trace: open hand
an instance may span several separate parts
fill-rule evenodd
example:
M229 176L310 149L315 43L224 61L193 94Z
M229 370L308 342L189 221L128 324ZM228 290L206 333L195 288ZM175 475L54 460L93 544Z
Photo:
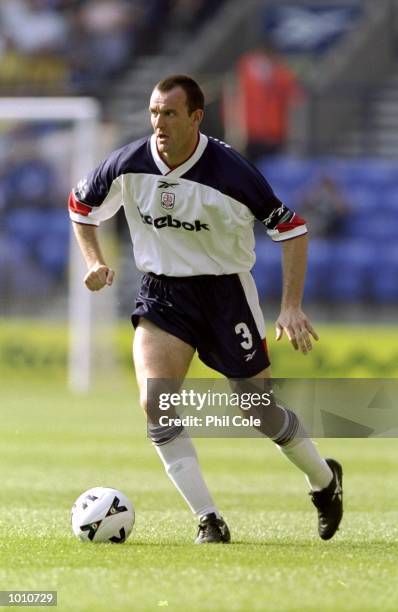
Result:
M305 313L299 308L290 308L282 310L276 322L276 340L279 341L285 331L288 338L295 350L299 350L304 354L306 354L312 350L312 346L311 335L314 340L318 341L319 337L313 328Z

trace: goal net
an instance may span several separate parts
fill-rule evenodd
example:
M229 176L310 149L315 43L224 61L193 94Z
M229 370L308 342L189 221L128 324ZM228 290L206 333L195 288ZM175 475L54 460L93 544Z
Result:
M91 386L93 375L93 327L96 311L100 311L102 320L107 319L109 326L114 315L114 293L108 292L94 297L85 287L82 280L86 271L83 260L71 231L65 225L66 210L58 202L58 211L53 209L52 199L63 190L66 204L67 190L96 165L101 156L99 140L99 104L92 98L48 98L0 98L1 153L3 160L3 200L16 199L9 214L5 213L5 238L12 241L7 245L3 244L3 252L13 252L13 263L17 266L14 276L20 275L22 287L20 291L26 302L36 293L40 292L44 312L48 313L49 305L46 301L49 290L44 276L36 274L32 261L32 252L43 262L49 275L56 275L62 263L60 259L63 251L69 260L68 271L68 289L64 298L65 313L69 321L68 378L70 388L78 392L87 392ZM61 224L68 234L63 241L57 229ZM49 158L54 167L58 167L58 175L51 176ZM26 308L29 315L34 311L32 298L31 305ZM69 243L69 251L63 242ZM29 245L34 249L28 253ZM33 207L36 217L32 217ZM46 155L41 154L45 147ZM24 189L27 197L24 202Z

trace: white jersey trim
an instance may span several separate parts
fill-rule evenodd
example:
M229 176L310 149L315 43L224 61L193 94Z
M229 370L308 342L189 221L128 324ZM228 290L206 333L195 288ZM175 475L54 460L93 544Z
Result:
M200 159L206 148L208 141L208 137L201 133L199 133L199 142L194 152L190 158L176 168L172 169L162 160L157 149L156 140L156 135L152 134L150 141L151 153L155 163L162 175L167 175L172 178L176 178L180 177L190 170Z
M275 242L280 242L306 234L308 231L305 224L292 229L285 232L280 232L276 229L272 230L267 230L268 236Z
M265 325L263 316L259 302L258 294L256 286L253 278L250 272L242 272L238 274L238 275L248 304L252 313L254 319L261 339L265 339Z
M80 214L69 211L69 215L71 220L78 223L83 224L98 226L100 225L100 221L96 221L91 218L87 216L80 215Z

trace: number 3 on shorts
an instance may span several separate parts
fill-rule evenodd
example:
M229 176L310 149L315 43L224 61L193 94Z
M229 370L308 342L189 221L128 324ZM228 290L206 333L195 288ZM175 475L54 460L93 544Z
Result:
M251 348L253 346L253 342L252 335L246 323L242 322L238 323L237 323L234 329L236 334L241 336L243 340L240 344L243 348L247 350Z

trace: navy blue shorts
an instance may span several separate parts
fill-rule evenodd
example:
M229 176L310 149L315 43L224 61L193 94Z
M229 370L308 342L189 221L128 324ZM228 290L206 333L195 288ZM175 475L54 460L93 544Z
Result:
M137 327L140 317L147 319L166 331L194 347L198 352L199 358L207 365L229 378L244 378L254 376L270 365L266 344L264 322L258 300L257 291L250 273L245 273L219 276L209 275L186 277L173 277L159 276L149 273L143 276L132 319L133 326Z

